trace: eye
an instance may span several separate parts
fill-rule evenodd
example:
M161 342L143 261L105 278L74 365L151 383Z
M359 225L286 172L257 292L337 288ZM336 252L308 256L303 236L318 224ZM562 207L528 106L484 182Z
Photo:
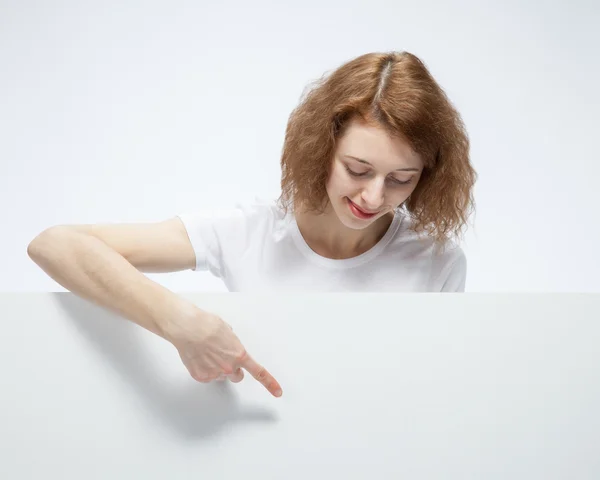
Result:
M412 181L412 177L406 181L402 181L395 178L394 177L390 177L391 184L392 183L396 185L394 186L401 186L410 184ZM353 176L357 177L361 177L366 175L369 173L368 171L364 172L356 172L352 170L346 165L345 164L345 168L348 173Z
M405 181L401 181L397 179L392 177L391 179L392 183L396 184L397 185L407 185L411 183L412 181L412 177L409 179Z
M366 175L367 172L361 172L363 173L356 172L352 170L346 165L345 168L346 170L350 175L358 177Z

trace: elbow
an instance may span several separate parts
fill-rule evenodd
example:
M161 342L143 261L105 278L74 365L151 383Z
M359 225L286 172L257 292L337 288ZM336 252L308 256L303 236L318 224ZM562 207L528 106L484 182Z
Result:
M64 232L64 227L60 226L53 226L44 230L31 240L27 246L27 254L31 260L37 263L37 259L39 259L43 252L47 250L49 245L59 237L57 236Z
M45 242L47 235L49 229L42 232L30 241L27 247L27 254L31 260L36 261L37 258L39 258L40 253L43 249L42 245Z

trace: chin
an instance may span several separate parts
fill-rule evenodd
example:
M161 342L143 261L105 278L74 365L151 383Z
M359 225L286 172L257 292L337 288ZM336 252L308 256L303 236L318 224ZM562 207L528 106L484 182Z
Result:
M342 217L341 218L338 214L338 217L343 225L348 228L354 230L362 230L366 228L372 224L372 221L367 222L363 221L357 221L347 217L348 216Z

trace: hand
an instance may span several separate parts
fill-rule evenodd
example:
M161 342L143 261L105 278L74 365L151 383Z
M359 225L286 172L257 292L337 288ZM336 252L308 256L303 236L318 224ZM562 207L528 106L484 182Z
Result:
M264 385L271 394L278 397L282 394L280 385L266 369L255 361L245 349L231 327L218 316L200 309L194 306L190 313L179 316L176 321L171 323L165 338L173 344L178 351L181 359L191 375L195 380L205 383L215 380L221 380L227 378L236 383L241 381L244 377L243 369L247 371L257 380Z

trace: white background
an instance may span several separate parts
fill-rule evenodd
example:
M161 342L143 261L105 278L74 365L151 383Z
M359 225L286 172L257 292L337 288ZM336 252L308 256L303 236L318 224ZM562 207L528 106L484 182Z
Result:
M103 480L158 479L304 479L529 480L597 480L600 476L600 349L600 295L565 294L527 295L454 295L348 294L294 295L194 294L185 298L227 319L252 356L266 367L282 385L283 397L275 398L249 375L239 384L200 384L193 380L182 365L176 350L164 340L69 293L0 293L0 309L6 322L0 341L0 478L15 480L47 478Z
M353 57L371 51L406 50L420 56L463 115L472 141L472 161L479 175L476 191L477 213L464 245L469 261L467 291L600 291L600 229L598 222L600 162L598 146L600 3L590 0L547 2L348 1L258 2L131 1L111 2L4 0L0 2L0 190L1 236L0 291L64 291L27 257L26 246L40 231L55 224L161 220L198 207L231 206L237 201L276 197L279 192L279 161L287 118L307 84ZM209 273L186 272L150 276L173 290L225 290Z

